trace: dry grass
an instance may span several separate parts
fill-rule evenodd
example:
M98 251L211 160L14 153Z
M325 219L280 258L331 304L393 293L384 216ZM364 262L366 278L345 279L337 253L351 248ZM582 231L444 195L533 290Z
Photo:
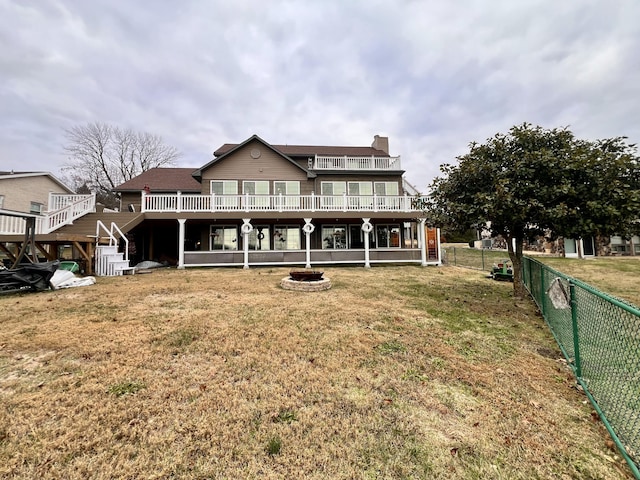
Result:
M510 284L487 280L484 273L454 268L387 267L326 269L335 286L329 291L314 293L289 292L278 288L286 269L156 271L152 274L100 279L96 286L61 291L0 297L0 475L4 478L187 478L339 478L494 478L517 479L548 478L628 478L629 471L609 445L605 429L594 418L585 397L575 389L571 372L558 360L561 356L541 318L529 303L513 304Z
M592 285L602 291L626 300L640 307L640 289L638 283L640 276L640 257L598 257L587 259L575 259L540 257L539 260L557 270Z

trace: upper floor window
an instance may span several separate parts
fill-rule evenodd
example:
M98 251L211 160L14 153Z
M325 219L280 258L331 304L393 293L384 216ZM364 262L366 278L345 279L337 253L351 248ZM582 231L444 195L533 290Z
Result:
M4 208L4 195L0 195L0 209Z
M42 214L44 206L42 203L32 201L30 204L30 214L34 214L38 215Z
M374 182L374 190L377 195L390 196L399 195L398 182Z
M373 195L372 182L348 182L348 194L354 196Z
M211 180L211 193L218 195L238 195L238 182L234 180Z
M269 195L269 181L243 181L243 193L251 195Z
M342 195L346 193L346 182L321 182L321 195Z
M269 206L269 181L243 181L243 194L250 195L250 197L244 200L249 204L245 206L252 208L265 208Z
M238 194L238 182L234 180L212 180L210 184L211 186L211 193L216 196L212 201L213 203L212 208L221 209L233 209L238 208L238 198L233 196Z
M274 194L291 195L300 195L300 181L274 181Z
M301 199L296 197L300 195L300 181L274 181L274 194L279 196L274 199L276 205L279 209L284 208L299 208ZM280 196L285 196L288 198L283 198Z

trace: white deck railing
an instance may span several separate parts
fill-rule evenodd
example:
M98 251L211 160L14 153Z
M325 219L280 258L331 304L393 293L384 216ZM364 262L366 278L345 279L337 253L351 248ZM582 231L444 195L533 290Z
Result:
M415 198L407 195L401 196L348 196L302 195L298 196L288 195L208 195L186 194L142 194L141 212L231 212L235 211L242 212L262 211L271 212L283 212L287 211L300 212L328 211L345 212L376 212L380 211L397 212L408 212L417 211L415 204Z
M54 195L55 199L50 198L50 208L52 204L60 208L53 211L50 209L46 216L46 231L41 233L49 233L59 228L64 225L71 224L76 219L86 214L95 210L95 194L89 195L69 195L65 196L59 195Z
M316 155L313 164L313 169L318 170L401 170L401 161L400 156L394 157L357 156L328 156Z
M63 226L71 223L76 219L86 214L95 210L95 195L72 195L50 194L49 199L49 210L45 215L36 217L35 234L45 234L50 233ZM0 235L20 235L25 233L26 226L26 222L22 217L12 216L0 215Z
M15 216L0 215L0 235L22 235L25 233L26 225L26 221L24 218ZM42 216L36 218L36 222L35 229L36 233L40 233L44 231L44 228L46 217Z

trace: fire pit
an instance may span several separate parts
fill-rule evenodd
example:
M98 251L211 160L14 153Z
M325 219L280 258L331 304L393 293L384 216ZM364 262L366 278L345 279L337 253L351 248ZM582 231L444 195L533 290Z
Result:
M324 272L309 270L294 270L289 273L289 276L282 279L281 286L283 289L308 292L322 291L331 288L331 282L329 278L323 277Z
M303 270L299 271L290 271L290 278L296 281L318 281L322 279L324 272L316 271Z

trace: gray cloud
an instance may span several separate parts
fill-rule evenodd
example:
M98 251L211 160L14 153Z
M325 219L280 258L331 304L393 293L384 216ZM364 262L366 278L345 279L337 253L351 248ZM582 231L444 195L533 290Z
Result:
M546 127L569 126L579 137L594 138L625 135L639 142L640 46L640 5L636 0L554 2L550 1L395 1L333 0L313 2L295 0L211 2L45 0L33 3L0 0L0 114L4 120L0 135L0 169L59 171L63 161L64 129L92 121L111 123L157 134L182 151L181 166L202 166L221 143L242 141L254 132L272 143L368 145L374 134L389 135L392 153L401 154L408 179L423 189L438 172L438 164L452 161L467 150L470 141L480 141L525 121Z

